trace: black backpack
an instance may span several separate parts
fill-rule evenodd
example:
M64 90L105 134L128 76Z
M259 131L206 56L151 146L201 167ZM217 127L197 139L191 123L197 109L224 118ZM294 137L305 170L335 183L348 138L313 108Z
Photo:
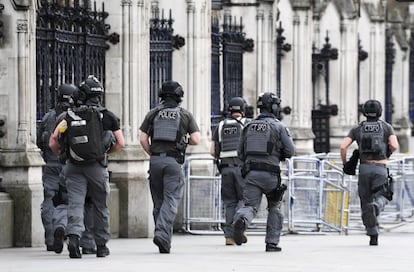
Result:
M103 138L103 126L102 122L103 114L99 108L90 106L82 106L74 109L69 109L66 116L67 126L66 136L67 144L67 155L73 163L84 164L104 160L106 153Z

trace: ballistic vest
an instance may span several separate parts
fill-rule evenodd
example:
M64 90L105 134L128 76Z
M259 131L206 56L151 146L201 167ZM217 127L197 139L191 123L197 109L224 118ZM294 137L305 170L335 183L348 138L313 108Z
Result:
M248 124L246 128L247 129L246 133L245 154L248 155L260 155L258 156L268 155L266 156L272 155L273 150L275 145L272 141L272 129L271 124L268 120L264 119L255 119Z
M86 106L81 106L80 108L68 109L66 117L67 125L67 129L66 133L68 147L67 154L70 159L73 163L84 164L103 160L106 153L103 140L103 126L102 122L103 114L96 107Z
M153 124L152 141L162 141L177 142L181 138L179 134L180 134L180 122L181 118L180 114L181 108L179 107L172 108L163 108L157 112L153 120Z
M232 118L228 118L219 123L218 132L219 141L220 147L220 152L219 157L222 158L237 157L237 153L239 141L244 125L246 121L246 118L242 118L239 120Z
M364 121L361 126L361 129L359 143L359 150L361 158L365 157L368 159L382 159L386 158L386 152L387 148L385 139L384 138L384 131L382 123L379 121L367 122L369 121Z

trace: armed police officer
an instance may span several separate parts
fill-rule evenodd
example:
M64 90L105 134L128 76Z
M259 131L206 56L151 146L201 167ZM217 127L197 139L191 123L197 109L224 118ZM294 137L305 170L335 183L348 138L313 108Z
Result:
M234 216L237 209L242 203L243 195L244 179L241 174L242 161L238 158L237 153L238 146L241 133L245 125L248 121L245 116L247 104L242 97L233 97L229 102L228 108L230 115L220 122L213 134L212 139L213 141L210 148L210 154L218 161L218 165L221 175L221 197L224 205L225 213L225 222L223 228L225 239L225 245L235 245L232 225ZM247 238L243 236L243 242L247 242Z
M65 161L65 156L60 157L55 155L49 147L49 139L51 134L54 130L56 125L63 119L68 108L74 105L72 95L80 90L73 84L61 84L57 90L57 106L45 115L40 125L38 132L37 143L42 152L46 164L43 170L44 198L41 213L45 228L46 239L47 243L47 249L59 254L62 253L65 234L65 230L67 223L67 208L66 183L63 168ZM96 253L95 244L92 233L86 228L81 237L81 242L82 252L86 254L92 253ZM85 207L85 226L94 214L90 211L93 209L88 203ZM51 232L49 228L53 228ZM52 245L49 244L52 240Z
M280 162L294 155L295 147L288 128L276 118L280 111L280 100L274 93L266 92L259 96L257 102L257 106L260 110L259 116L247 124L243 130L238 150L238 156L244 163L242 171L245 176L245 183L243 198L245 206L237 210L234 221L234 238L237 245L242 245L245 230L255 217L260 206L263 194L266 196L268 204L267 208L268 212L265 241L266 245L265 250L269 252L281 251L281 248L278 246L283 225L283 216L280 209L283 193L286 188L281 182L280 169Z
M61 142L68 159L64 168L66 179L68 202L68 220L66 234L69 238L68 249L70 258L82 258L79 246L79 240L84 230L84 209L86 196L88 196L95 210L92 230L97 247L96 252L96 257L104 257L110 254L106 244L110 238L109 225L109 212L106 201L109 191L109 177L107 169L107 153L115 152L124 147L124 140L119 121L115 115L101 105L101 97L104 91L103 86L96 77L90 76L79 85L79 92L74 93L73 97L77 106L69 109L65 117L57 126L50 138L49 145L54 153L59 154L61 150ZM110 143L104 143L104 132L109 132L113 137Z
M159 105L153 109L147 114L140 127L140 142L145 152L150 155L149 177L150 187L153 203L153 216L155 224L154 238L153 243L158 246L160 253L170 253L173 228L173 222L176 216L178 207L183 194L184 177L181 166L184 163L187 144L196 145L200 143L200 134L198 125L190 112L179 106L182 101L184 93L180 84L175 81L167 81L162 84L159 94L161 100Z
M374 246L378 245L378 241L379 227L377 219L380 213L391 198L390 191L391 189L388 183L388 170L386 165L391 154L399 148L398 141L392 126L384 121L379 119L382 113L382 107L380 101L371 99L365 102L363 106L363 113L367 120L352 128L344 139L340 147L340 155L344 166L347 161L347 149L355 140L358 145L360 165L359 164L358 191L360 201L362 221L366 229L366 233L370 238L369 245Z
M49 147L49 139L55 127L57 118L60 114L64 112L69 108L72 94L79 89L74 84L63 84L58 87L56 96L57 102L56 107L45 114L39 127L37 138L37 145L41 150L45 165L42 170L42 177L44 192L44 198L41 207L41 215L42 221L45 231L45 242L48 251L54 251L59 254L62 250L63 244L64 227L66 226L66 206L60 205L55 207L53 200L59 190L59 185L61 178L61 171L63 165L58 156L55 155Z

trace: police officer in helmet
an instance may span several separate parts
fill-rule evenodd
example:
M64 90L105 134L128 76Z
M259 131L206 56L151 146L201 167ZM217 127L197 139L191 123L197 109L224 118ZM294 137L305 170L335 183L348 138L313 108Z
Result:
M280 210L281 202L285 186L281 183L280 168L280 162L294 155L295 151L295 147L288 128L275 117L280 111L280 99L273 93L267 92L258 96L257 105L261 113L244 127L238 149L238 156L244 164L242 172L245 177L245 183L243 198L245 206L237 210L234 220L234 240L237 245L241 245L243 241L244 232L255 217L260 206L263 193L266 197L268 202L268 212L265 241L266 245L265 250L268 252L274 252L281 251L281 248L278 246L283 225L283 216Z
M170 252L173 228L173 222L176 216L179 204L183 194L184 179L182 169L182 164L184 163L187 144L196 145L200 143L200 135L199 128L194 118L190 112L179 106L182 100L184 93L180 84L175 81L167 81L163 83L159 93L160 101L159 105L147 113L140 127L140 142L145 152L150 155L149 178L150 187L153 203L153 215L155 226L153 242L158 248L160 253L169 254Z
M223 228L225 239L225 245L235 245L232 223L237 208L242 204L244 181L241 172L242 161L238 158L237 153L239 140L242 130L249 120L245 118L247 103L242 97L233 97L229 102L229 116L220 122L213 134L210 150L210 154L218 161L218 165L221 175L221 197L224 205L225 213L225 222ZM247 242L247 239L244 235L243 242Z
M45 162L42 173L42 177L44 192L44 198L41 207L41 215L42 221L45 231L45 242L48 251L54 251L59 254L62 250L61 245L64 241L56 241L55 236L59 236L66 224L65 219L66 212L64 206L55 207L53 203L53 198L59 190L59 185L60 175L62 168L62 164L59 159L59 157L55 155L49 147L49 139L54 129L57 118L61 113L66 111L69 108L72 94L79 90L74 84L61 84L57 89L57 93L56 98L57 102L56 107L45 114L37 132L37 146L41 149L43 158Z
M70 108L64 118L57 126L50 138L49 145L53 152L58 155L64 150L68 158L64 167L68 199L68 220L66 234L69 238L68 249L70 258L81 258L79 239L85 229L84 222L84 214L85 200L88 195L95 210L93 226L92 230L97 248L96 257L104 257L110 254L106 244L110 238L109 225L109 212L106 201L109 190L109 177L106 165L106 154L117 151L124 147L124 139L120 126L119 119L110 111L102 107L100 103L104 90L102 85L96 77L91 75L79 85L79 92L74 92L73 97L77 107ZM114 137L114 141L110 143L104 143L104 131L111 131ZM63 149L58 138L65 138Z
M348 134L344 139L340 147L340 154L343 164L346 165L347 161L347 149L355 140L357 144L359 152L359 160L358 193L360 198L361 214L363 223L366 229L366 233L370 238L369 245L374 246L378 246L378 241L379 227L377 218L393 195L389 194L391 189L388 183L388 170L386 165L391 154L399 148L398 141L392 126L386 122L379 119L382 113L382 108L381 103L377 100L370 99L363 104L363 113L367 120L352 128Z

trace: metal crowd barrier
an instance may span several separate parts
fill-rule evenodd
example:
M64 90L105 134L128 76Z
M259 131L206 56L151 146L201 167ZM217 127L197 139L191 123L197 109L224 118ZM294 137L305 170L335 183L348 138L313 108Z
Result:
M282 204L282 212L284 216L284 231L289 233L308 232L327 232L332 231L347 234L350 229L364 229L361 219L359 199L357 190L358 176L358 170L355 176L344 175L342 169L342 163L338 153L328 153L294 157L287 160L281 165L282 182L289 185ZM221 226L224 221L224 212L221 200L221 177L213 159L209 157L198 157L190 156L186 161L184 168L186 178L183 218L185 231L190 233L205 234L222 232ZM380 216L380 225L387 224L398 224L403 222L414 215L414 157L394 154L387 165L394 180L394 196ZM255 219L249 227L248 232L265 232L267 216L267 201L264 196L262 202Z
M221 177L215 164L213 158L200 158L191 156L186 159L184 166L184 172L186 180L185 184L184 203L184 209L183 218L185 231L192 233L198 233L203 234L221 231L221 223L224 222L223 217L223 212L221 200Z
M348 204L349 190L344 182L342 169L328 161L312 156L305 156L301 157L294 157L289 160L289 170L287 178L289 191L288 212L288 232L311 231L329 231L346 232L348 224Z
M284 215L284 231L293 232L301 231L305 225L313 231L329 230L343 231L345 227L343 218L344 214L344 203L346 189L342 187L342 172L331 164L315 158L298 158L287 160L281 166L282 183L288 184L289 189L285 195L281 210ZM184 200L184 207L183 218L185 231L196 234L210 234L222 231L221 224L225 222L223 206L221 202L221 177L212 158L196 157L190 156L186 161L184 168L186 180ZM265 195L255 218L249 227L248 232L264 232L267 219L267 201ZM325 205L327 200L330 205Z
M381 213L379 220L380 226L393 225L404 223L409 218L414 216L414 157L399 153L392 155L387 165L387 166L394 181L394 191L393 200L389 202ZM349 189L349 203L348 207L349 217L349 225L348 229L364 229L361 219L360 202L358 194L358 166L355 176L345 175L344 178L344 182ZM343 168L339 153L330 153L325 155L321 154L319 157L320 159L327 160L341 168Z
M389 202L385 209L381 214L380 219L384 222L389 222L393 223L398 222L404 222L408 218L414 216L414 157L409 157L395 158L390 160L387 166L394 181L394 191L393 200Z

